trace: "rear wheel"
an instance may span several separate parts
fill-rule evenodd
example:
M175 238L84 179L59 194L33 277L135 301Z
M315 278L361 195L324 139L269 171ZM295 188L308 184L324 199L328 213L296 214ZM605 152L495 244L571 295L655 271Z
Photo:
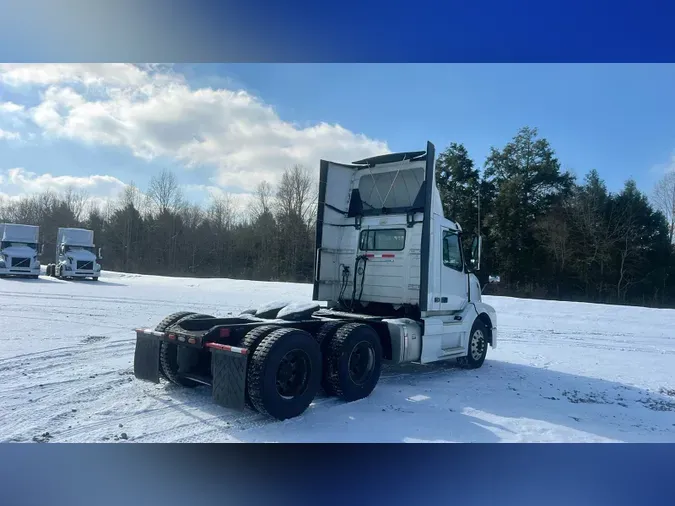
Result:
M373 328L367 325L358 323L350 323L340 327L331 340L328 349L329 355L328 359L329 369L325 375L332 391L345 401L350 402L367 397L373 391L379 380L381 371L382 351L380 340L378 335Z
M322 353L322 379L321 386L327 396L333 396L337 394L333 387L329 377L330 373L330 344L339 328L346 324L341 321L333 321L323 324L316 336L316 339L320 346Z
M247 389L252 403L257 411L280 420L296 417L303 413L313 400L319 388L321 379L321 354L319 345L310 334L302 330L290 328L283 328L274 331L261 341L252 357L247 378Z
M487 353L487 347L488 343L487 338L487 329L484 323L477 317L472 327L470 334L468 346L468 352L467 356L458 358L457 363L462 367L468 369L476 369L481 367L485 360Z
M155 331L160 332L165 332L169 327L173 325L181 319L189 315L195 314L194 312L185 311L174 313L166 317L155 327ZM159 370L160 374L164 379L169 380L163 370L161 361L160 359Z
M248 350L248 356L249 366L252 357L261 341L268 335L281 327L273 325L266 325L257 327L248 332L242 340L239 346ZM246 389L245 396L245 404L251 409L256 409L251 401L248 393L248 389Z
M193 381L179 376L178 351L178 346L174 343L162 341L160 347L160 373L169 381L177 385L192 388L200 385ZM163 330L157 330L163 333L168 328L183 321L200 318L212 318L212 316L187 312L169 324L165 324ZM181 313L177 313L160 322L160 326L169 318L178 316Z

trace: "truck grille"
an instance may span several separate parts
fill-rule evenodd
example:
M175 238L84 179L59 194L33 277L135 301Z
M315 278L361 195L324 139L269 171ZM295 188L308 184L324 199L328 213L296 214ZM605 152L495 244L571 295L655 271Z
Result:
M91 261L77 261L77 270L93 270L93 262Z
M30 258L21 258L13 257L11 263L11 267L21 267L30 268Z

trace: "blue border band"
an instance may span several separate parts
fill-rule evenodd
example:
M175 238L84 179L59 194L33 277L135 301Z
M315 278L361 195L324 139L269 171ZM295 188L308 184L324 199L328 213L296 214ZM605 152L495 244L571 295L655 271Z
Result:
M537 2L459 1L386 2L382 0L327 2L297 0L291 4L287 2L204 0L163 0L99 2L76 0L53 2L49 0L0 0L3 27L0 31L0 61L10 62L83 61L204 62L208 61L329 62L646 62L674 61L675 57L675 39L672 35L672 21L675 17L675 3L662 1L626 2L587 2L578 0Z

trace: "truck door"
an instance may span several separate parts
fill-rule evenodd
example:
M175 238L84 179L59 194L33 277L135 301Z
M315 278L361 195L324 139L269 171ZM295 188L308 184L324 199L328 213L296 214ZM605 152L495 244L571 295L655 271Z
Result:
M352 267L356 254L357 231L348 225L354 222L347 219L350 199L350 191L355 168L351 166L321 160L316 230L315 275L313 296L314 300L329 301L334 301L338 299L342 280L341 263Z
M464 267L464 260L461 245L460 235L456 231L446 227L441 227L441 240L442 252L441 257L442 261L440 266L441 272L440 311L458 311L464 308L468 301L467 278Z

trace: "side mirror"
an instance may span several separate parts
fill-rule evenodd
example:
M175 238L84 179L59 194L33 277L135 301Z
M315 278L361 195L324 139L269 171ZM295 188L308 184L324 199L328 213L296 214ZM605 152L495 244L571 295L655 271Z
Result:
M489 283L492 284L496 284L500 283L500 276L496 275L493 275L489 276Z
M98 248L98 258L101 259L102 259L102 248Z
M478 235L473 238L471 245L471 252L469 262L470 267L476 272L480 271L480 264L482 249L482 237Z
M41 243L40 250L40 255L44 254L44 246L46 245L42 244Z

